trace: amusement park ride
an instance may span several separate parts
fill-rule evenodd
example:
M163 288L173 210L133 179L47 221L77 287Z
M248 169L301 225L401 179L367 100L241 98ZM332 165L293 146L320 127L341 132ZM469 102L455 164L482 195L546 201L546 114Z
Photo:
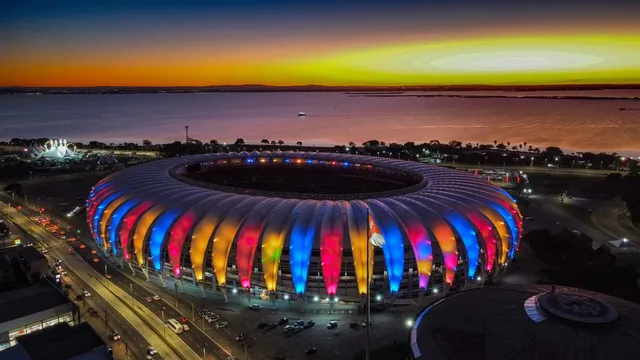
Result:
M62 139L58 140L50 140L46 142L44 146L37 144L33 144L29 147L28 152L31 157L37 158L52 159L73 158L78 157L76 150L76 146L72 143L68 143L66 139Z

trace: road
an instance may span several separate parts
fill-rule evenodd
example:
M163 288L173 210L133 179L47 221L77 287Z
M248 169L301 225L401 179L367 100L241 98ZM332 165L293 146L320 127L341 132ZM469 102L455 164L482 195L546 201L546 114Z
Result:
M526 173L557 176L568 176L591 177L598 177L602 178L613 171L611 170L588 169L576 168L554 168L522 165L518 166L512 166L486 165L482 164L478 165L458 163L441 163L440 166L448 166L463 170L474 169L504 169L516 171L521 170Z
M85 260L75 254L70 254L68 245L57 238L16 209L9 207L4 203L0 203L0 208L12 222L29 234L40 243L48 247L48 253L62 260L67 271L75 273L85 284L91 293L98 294L124 318L134 328L140 333L141 337L147 340L166 359L200 359L200 357L183 343L173 332L167 332L165 339L158 335L165 327L161 320L149 314L145 307L137 301L124 301L131 299L122 290L115 286L102 275L87 264Z

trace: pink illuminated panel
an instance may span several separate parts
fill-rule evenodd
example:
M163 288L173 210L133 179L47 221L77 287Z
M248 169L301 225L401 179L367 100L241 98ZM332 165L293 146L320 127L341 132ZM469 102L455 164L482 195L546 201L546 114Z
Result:
M175 276L178 277L181 275L180 265L181 255L181 251L189 231L196 221L196 215L192 212L188 212L180 217L173 226L170 233L168 248L170 263Z
M131 231L137 219L154 204L150 201L146 201L141 203L135 207L128 213L123 221L120 231L120 242L122 250L123 255L126 260L130 260L129 246Z

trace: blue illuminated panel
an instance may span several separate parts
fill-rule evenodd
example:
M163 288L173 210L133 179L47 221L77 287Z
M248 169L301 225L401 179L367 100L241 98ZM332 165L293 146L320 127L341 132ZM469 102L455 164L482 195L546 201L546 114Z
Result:
M115 200L124 194L121 192L117 192L105 198L98 206L95 214L93 218L94 230L94 236L99 245L103 245L103 240L100 235L100 229L99 225L100 223L100 219L105 209L111 202Z
M316 232L317 222L312 220L321 217L316 217L314 211L314 215L310 219L308 214L301 214L305 219L298 219L293 227L290 238L290 265L292 277L296 293L304 293L306 289L306 284L313 242ZM307 209L306 212L312 212L312 209Z
M509 250L508 254L508 258L511 260L514 256L518 241L519 237L518 228L513 217L509 211L499 204L492 201L487 200L486 203L503 217L508 226L511 231L511 239L512 245Z
M477 267L480 251L478 241L474 227L468 219L454 211L447 211L446 219L453 226L464 243L468 258L468 275L471 279L474 277Z
M149 242L149 248L154 267L158 271L162 270L161 251L164 240L169 228L173 223L177 217L181 215L181 211L173 209L163 213L154 223L152 229Z
M111 217L110 225L109 230L109 238L113 254L117 254L117 246L119 241L118 236L118 230L120 222L125 214L134 206L140 202L137 200L133 199L127 201L118 207L113 213Z
M385 241L382 247L384 255L389 283L390 291L398 293L401 282L404 265L404 242L402 234L395 219L391 219L384 210L381 209L370 213L379 227Z

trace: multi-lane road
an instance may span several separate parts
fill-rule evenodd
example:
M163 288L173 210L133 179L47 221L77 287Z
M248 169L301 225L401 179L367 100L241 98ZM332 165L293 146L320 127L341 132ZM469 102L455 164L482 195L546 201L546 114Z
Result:
M104 300L103 309L113 308L120 316L113 316L114 319L129 323L130 327L122 331L131 333L131 329L140 334L138 340L145 339L145 341L138 341L139 345L146 349L145 342L155 347L164 359L200 359L201 357L176 334L166 328L163 321L159 318L145 305L108 279L89 264L97 265L93 261L89 248L86 248L87 254L77 254L77 249L72 251L68 244L54 236L27 216L4 203L0 203L0 209L8 219L39 243L48 248L48 253L62 261L68 273L74 273L80 280L83 287L93 294L97 295ZM114 275L116 270L112 268ZM135 340L135 336L129 340Z

